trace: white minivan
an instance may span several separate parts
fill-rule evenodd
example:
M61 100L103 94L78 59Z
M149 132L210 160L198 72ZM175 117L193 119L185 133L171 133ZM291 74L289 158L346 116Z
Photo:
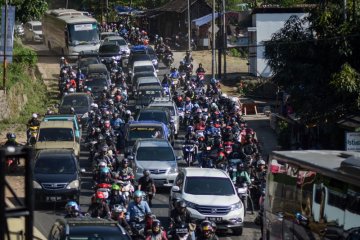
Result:
M172 203L174 199L181 199L185 201L187 205L187 209L191 212L191 218L196 221L199 220L207 219L215 222L219 230L224 230L231 229L235 235L242 235L244 222L244 208L242 203L232 182L227 173L220 169L206 168L198 168L188 167L180 170L171 189L169 206L172 207Z
M157 74L158 70L156 70L152 62L153 61L146 60L144 61L135 61L133 64L132 70L131 68L129 71L130 74L131 72L131 80L135 74L143 72L153 72L155 77L157 77Z
M42 24L40 21L30 21L24 24L24 40L26 41L30 41L40 43L43 41Z

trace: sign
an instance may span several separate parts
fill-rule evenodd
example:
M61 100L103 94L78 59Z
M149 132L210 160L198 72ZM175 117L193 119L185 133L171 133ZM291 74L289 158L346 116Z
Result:
M82 31L91 30L93 29L93 25L91 24L77 24L79 25L74 25L74 30L77 31Z
M4 58L4 44L6 40L6 51L5 49L6 57L6 61L11 64L13 57L13 40L14 36L15 18L15 6L8 6L7 9L7 22L5 27L5 6L2 6L1 11L2 9L1 26L0 49L0 62L3 62ZM6 30L6 39L4 39L5 33Z
M348 151L360 151L360 132L348 132L346 133L345 146L345 150Z

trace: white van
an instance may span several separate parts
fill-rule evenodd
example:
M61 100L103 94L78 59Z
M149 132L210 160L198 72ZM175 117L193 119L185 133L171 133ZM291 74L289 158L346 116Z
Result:
M152 62L153 61L149 61L145 60L146 61L135 61L131 70L130 71L131 75L131 79L136 73L145 72L154 72L155 77L157 77L157 74L158 70L156 70Z
M42 24L40 21L30 21L24 24L24 40L27 41L35 42L40 43L43 41Z

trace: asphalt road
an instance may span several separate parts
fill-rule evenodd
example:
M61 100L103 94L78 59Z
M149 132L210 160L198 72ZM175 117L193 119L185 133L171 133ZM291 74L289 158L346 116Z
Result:
M50 203L52 204L44 204L41 209L35 210L35 226L47 237L51 228L51 227L55 220L64 216L64 204ZM57 82L56 76L59 72L58 64L59 60L59 57L47 57L51 56L44 45L28 45L38 51L40 67L45 69L45 77L43 77L48 88L52 85ZM92 184L90 163L87 159L88 153L84 149L81 154L80 161L81 167L86 169L87 172L83 175L82 179L80 203L82 211L87 211L90 201L90 197L93 192L91 189ZM166 225L168 218L168 200L170 188L165 189L159 189L158 193L153 200L152 212ZM220 236L220 239L260 239L260 228L253 223L257 213L253 215L247 214L245 218L245 222L243 234L241 237L236 237L229 234ZM175 149L178 155L182 155L181 149L182 145L183 134L181 134L175 144ZM174 53L175 62L178 63L184 55L184 52ZM157 76L162 76L170 71L160 64L160 70ZM266 123L262 123L264 128L266 128ZM258 135L261 136L261 131L258 131ZM195 62L202 60L195 59ZM255 130L258 128L254 125ZM252 126L250 120L249 125ZM260 122L256 122L257 126Z

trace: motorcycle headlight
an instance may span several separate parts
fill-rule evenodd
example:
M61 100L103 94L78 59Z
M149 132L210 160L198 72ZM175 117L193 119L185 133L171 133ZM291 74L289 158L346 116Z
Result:
M178 171L177 167L175 166L173 167L171 167L169 171L169 174L177 173Z
M41 185L36 181L33 181L33 188L36 189L42 189Z
M239 202L232 205L231 206L231 211L241 209L242 208L242 204L240 200Z
M66 189L70 189L79 188L79 184L80 186L79 181L80 180L75 180L71 182L67 185Z
M194 203L188 201L184 201L186 202L186 206L190 208L195 209L197 205Z

